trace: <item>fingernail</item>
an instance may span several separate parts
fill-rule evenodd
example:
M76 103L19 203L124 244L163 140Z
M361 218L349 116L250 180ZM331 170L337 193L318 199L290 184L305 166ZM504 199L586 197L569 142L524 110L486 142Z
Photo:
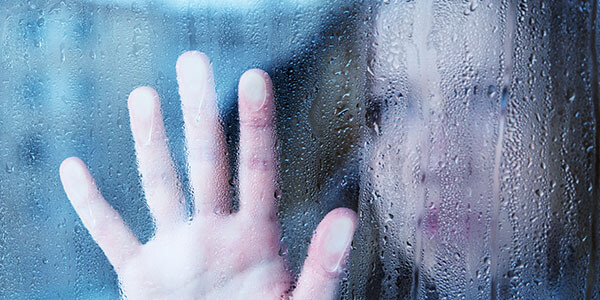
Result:
M354 224L352 220L346 217L341 217L332 222L323 237L323 256L321 262L323 268L329 272L337 272L339 271L347 252L353 237L354 231Z
M182 101L186 105L197 105L199 108L203 106L205 95L206 81L208 80L209 72L209 67L207 64L207 58L199 52L194 51L182 54L177 64L177 79L179 87L179 91Z
M67 162L64 167L64 178L65 184L68 196L72 200L79 202L87 199L89 195L89 187L86 181L86 174L82 167L78 164L74 162Z
M253 110L256 111L262 108L264 104L266 96L266 84L263 76L254 70L249 72L245 73L241 81L240 86L242 90L249 107Z
M150 143L152 138L154 114L156 105L155 94L151 89L143 87L142 88L138 88L133 91L130 96L131 105L130 109L132 116L132 123L136 122L134 133L139 141L145 141L146 145Z

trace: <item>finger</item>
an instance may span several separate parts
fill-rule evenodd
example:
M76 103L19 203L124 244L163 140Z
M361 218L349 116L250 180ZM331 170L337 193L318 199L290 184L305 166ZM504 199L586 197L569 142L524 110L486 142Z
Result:
M92 237L103 251L117 271L120 265L134 254L140 246L139 241L127 227L117 212L107 203L98 190L92 177L82 161L74 156L63 161L60 167L60 177L65 191L72 205Z
M223 130L219 122L218 111L216 103L215 86L209 59L205 54L197 51L190 51L181 55L178 59L176 67L184 121L188 155L189 173L190 182L193 191L196 214L203 215L215 212L222 214L230 211L229 190L228 186L229 170L226 160L226 150Z
M151 212L155 219L157 228L161 228L166 225L172 224L178 220L183 220L183 199L179 183L169 151L157 93L151 87L140 87L131 92L128 103L130 115L131 127L134 139L138 162L138 166L142 179L142 183L148 205Z
M266 72L256 69L245 72L241 77L238 90L239 94L240 139L239 158L239 177L240 211L254 216L259 215L273 217L276 210L275 193L276 174L275 153L274 112L274 106L271 80Z
M334 299L339 288L339 280L345 269L345 262L349 252L351 243L357 224L357 218L355 212L349 209L343 208L339 208L328 213L318 226L313 236L303 268L296 288L293 293L293 300L329 300Z

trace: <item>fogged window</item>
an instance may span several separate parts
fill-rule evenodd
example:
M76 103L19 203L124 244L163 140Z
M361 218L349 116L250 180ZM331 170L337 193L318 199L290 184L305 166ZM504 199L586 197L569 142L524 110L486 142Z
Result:
M373 39L369 64L367 105L369 109L363 161L361 168L360 212L364 214L361 234L373 247L357 246L355 262L368 272L354 272L360 297L390 299L598 299L598 166L598 64L595 21L597 3L578 1L392 1L381 4L370 28Z
M110 265L79 220L62 189L58 175L59 163L68 156L79 156L88 164L105 198L117 209L142 242L151 236L153 228L140 185L127 108L127 95L137 86L150 85L160 94L170 148L181 178L186 186L183 123L175 75L175 61L186 50L200 50L210 57L214 71L220 111L223 118L231 150L235 151L237 140L237 84L241 74L249 68L262 68L272 76L276 88L282 198L280 216L284 225L284 243L291 245L288 253L293 268L299 271L314 227L329 210L342 205L356 208L357 197L341 195L347 190L341 179L345 158L357 141L362 80L365 67L364 12L362 4L343 1L75 1L14 1L0 2L0 99L2 106L0 141L2 168L0 177L0 299L111 299L119 296L116 277Z
M242 72L257 67L271 74L276 98L282 240L293 273L300 272L314 228L327 212L341 206L357 210L360 221L350 254L349 267L340 284L341 299L600 299L599 157L598 42L597 1L445 0L324 1L314 0L253 1L157 0L34 1L4 0L0 4L0 299L118 299L120 295L116 274L71 207L60 183L58 168L64 158L77 155L87 163L104 197L121 215L142 243L153 235L153 224L141 188L127 108L127 96L136 86L151 85L160 94L170 150L184 188L189 198L183 125L175 71L176 57L188 50L201 50L211 58L221 113L234 170L238 139L237 84Z

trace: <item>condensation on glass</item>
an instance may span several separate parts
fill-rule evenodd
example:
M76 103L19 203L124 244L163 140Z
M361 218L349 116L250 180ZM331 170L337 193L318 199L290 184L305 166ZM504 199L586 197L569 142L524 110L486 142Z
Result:
M0 294L1 299L118 299L119 293L115 272L77 217L60 185L58 170L61 161L70 156L79 156L88 164L104 196L117 210L139 238L145 242L152 234L153 228L140 185L127 109L127 95L137 86L150 85L161 95L167 133L179 174L186 187L183 123L175 76L175 63L178 56L189 49L206 52L212 61L221 111L234 159L237 140L237 82L242 73L251 68L262 68L272 76L276 90L280 161L281 217L283 225L283 243L290 246L281 253L288 255L294 270L299 270L306 254L308 243L317 224L329 210L343 205L356 208L357 196L342 197L352 187L346 183L347 158L353 152L359 137L366 54L363 28L365 20L362 1L318 1L314 0L250 1L161 0L156 1L107 0L57 1L35 0L0 1Z
M597 5L596 1L425 1L382 1L373 23L368 68L368 104L366 146L361 174L360 209L362 225L353 258L354 267L364 271L349 273L355 287L347 292L348 298L379 299L599 299L598 226L599 219L598 172L598 111Z
M149 238L153 229L140 186L126 106L127 95L135 86L152 85L159 92L171 149L183 184L187 186L181 114L173 65L178 55L188 50L202 50L212 59L220 105L233 155L237 138L236 87L239 76L248 68L263 68L272 76L276 91L280 162L282 239L294 270L299 271L315 224L330 210L341 205L358 209L361 220L341 298L350 299L600 299L599 229L597 124L598 120L597 1L441 0L321 1L317 0L249 1L162 0L154 1L111 0L79 1L9 0L0 2L0 281L0 299L117 299L119 294L115 273L78 219L59 185L58 166L65 157L77 155L87 162L103 194L142 240Z

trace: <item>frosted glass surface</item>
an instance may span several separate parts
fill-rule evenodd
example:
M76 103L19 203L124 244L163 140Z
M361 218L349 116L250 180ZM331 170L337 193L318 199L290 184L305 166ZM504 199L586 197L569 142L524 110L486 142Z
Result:
M361 208L363 244L356 260L367 273L355 273L360 297L390 299L598 299L598 127L598 81L596 25L597 3L574 1L391 1L382 3L371 30L374 39L368 77L370 111L367 115L368 132L361 174Z
M137 86L150 85L160 93L170 149L183 183L187 186L184 149L183 123L175 75L175 63L178 56L187 50L200 50L210 57L214 70L219 106L234 159L238 137L237 86L239 77L249 68L262 68L272 76L276 90L282 196L280 217L283 223L283 242L290 246L287 252L293 269L298 271L304 259L310 238L319 220L330 210L343 204L356 208L357 197L340 197L347 187L341 183L343 165L359 136L357 125L362 79L366 51L362 33L364 4L344 1L12 1L0 1L0 299L117 299L119 292L114 271L73 210L60 184L57 167L68 156L80 156L87 164L105 198L118 210L137 236L144 242L152 235L153 227L140 184L127 109L127 96Z
M282 254L287 256L293 273L300 272L314 228L327 212L341 205L358 211L360 221L346 273L342 276L340 299L600 299L600 207L598 63L598 1L454 0L331 0L268 0L44 1L0 0L0 299L120 299L116 273L73 210L60 183L58 169L63 158L80 156L88 165L101 192L142 242L149 240L154 229L141 186L127 111L127 96L136 86L151 85L160 94L170 150L187 198L189 194L182 117L175 73L176 58L187 50L199 50L211 57L220 108L234 171L238 140L237 83L244 70L260 67L270 74L275 89L279 163L280 209L278 216L282 224Z

